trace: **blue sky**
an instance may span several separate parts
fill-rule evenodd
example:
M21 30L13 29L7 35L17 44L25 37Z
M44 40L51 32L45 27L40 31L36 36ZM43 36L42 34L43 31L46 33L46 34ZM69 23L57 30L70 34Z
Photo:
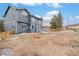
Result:
M79 23L79 4L77 3L71 3L73 4L67 3L24 3L20 4L22 3L18 4L12 3L13 4L9 3L0 3L0 16L1 18L4 14L8 6L11 5L16 6L18 8L26 8L30 13L39 17L42 17L44 19L44 23L45 25L49 25L50 20L53 16L53 15L58 13L59 10L62 14L64 20L63 21L63 25L72 24L74 24Z

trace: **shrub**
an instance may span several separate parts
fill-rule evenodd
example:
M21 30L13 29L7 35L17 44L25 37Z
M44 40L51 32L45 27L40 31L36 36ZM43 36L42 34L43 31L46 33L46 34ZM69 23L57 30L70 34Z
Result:
M4 30L4 21L2 20L0 20L0 32L3 32Z

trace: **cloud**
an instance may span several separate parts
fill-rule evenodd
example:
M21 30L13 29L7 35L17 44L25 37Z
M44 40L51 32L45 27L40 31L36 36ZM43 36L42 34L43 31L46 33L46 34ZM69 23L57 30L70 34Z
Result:
M38 5L42 5L42 3L22 3L22 5L34 6ZM17 3L11 3L12 5L17 6L19 4Z
M75 19L79 19L79 15L74 17Z
M63 24L64 26L72 24L73 21L74 23L74 19L73 16L68 16L68 18L63 21Z
M41 16L37 15L34 16L41 18Z
M79 16L69 16L68 18L64 20L64 27L66 25L77 24L79 23L79 22L78 18L79 20Z
M31 6L42 5L42 3L23 3L23 5L27 5Z
M13 6L17 6L19 4L17 3L12 3Z
M43 19L43 26L50 26L50 25L51 18L53 18L53 16L58 14L59 11L55 10L47 12L46 11L45 15L41 16L39 15L34 15L37 17L41 18L42 16Z
M63 6L58 3L46 3L44 4L50 7L59 8ZM43 3L22 3L22 5L34 6L40 5L39 6L43 5ZM11 3L15 6L17 6L19 4L17 3Z
M54 10L52 11L50 11L45 14L48 15L52 15L50 16L54 15L57 15L58 13L58 11Z
M61 7L63 6L58 3L45 3L47 6L57 8ZM43 3L22 3L25 5L34 6L39 5L43 5Z
M23 3L23 5L35 6L37 4L31 3Z
M59 8L63 6L58 3L48 3L47 5L55 8Z
M43 25L46 26L50 26L50 24L49 24L51 20L52 17L53 19L53 15L57 15L59 11L55 10L53 11L46 12L46 14L42 17L44 21L43 20Z

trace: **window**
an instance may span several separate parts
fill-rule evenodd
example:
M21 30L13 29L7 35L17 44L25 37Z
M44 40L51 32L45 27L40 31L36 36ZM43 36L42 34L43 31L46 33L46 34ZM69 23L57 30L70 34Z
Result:
M34 29L34 26L32 24L32 29Z
M33 18L32 17L32 22L35 23L35 19Z
M27 16L28 15L27 12L23 11L22 14L23 15Z
M23 20L21 21L25 21L28 22L28 16L23 15Z
M16 23L14 22L10 24L13 26L11 27L15 28L16 27Z
M28 16L23 15L23 18L26 18Z
M22 29L25 30L28 28L27 24L22 23L21 26L22 24Z

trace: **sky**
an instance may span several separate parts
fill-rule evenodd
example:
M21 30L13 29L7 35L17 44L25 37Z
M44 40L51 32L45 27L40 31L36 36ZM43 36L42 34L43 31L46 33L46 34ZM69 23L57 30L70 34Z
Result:
M75 24L79 23L79 4L77 3L21 3L23 4L19 3L0 3L0 17L2 17L6 11L6 10L9 5L14 6L16 6L18 8L23 8L27 9L30 13L30 14L34 15L38 17L42 17L43 19L43 25L51 25L49 24L51 19L52 17L53 19L53 15L58 14L59 10L62 14L63 18L63 25Z

